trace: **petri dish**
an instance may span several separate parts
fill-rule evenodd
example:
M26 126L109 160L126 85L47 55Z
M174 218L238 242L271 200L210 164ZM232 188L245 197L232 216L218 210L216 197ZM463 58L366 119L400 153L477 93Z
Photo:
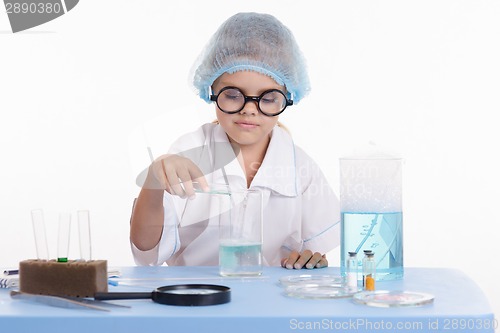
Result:
M291 276L286 276L279 279L280 283L284 286L288 286L300 284L305 284L328 285L342 285L342 279L340 276L330 275L293 275Z
M290 285L285 288L285 294L291 297L309 299L326 299L347 298L351 297L359 291L357 288L351 288L344 286L340 284L314 284L300 283L302 284Z
M396 291L380 290L378 291L365 291L353 295L353 301L358 304L376 307L397 307L420 306L432 303L435 297L431 294L419 292L407 291Z

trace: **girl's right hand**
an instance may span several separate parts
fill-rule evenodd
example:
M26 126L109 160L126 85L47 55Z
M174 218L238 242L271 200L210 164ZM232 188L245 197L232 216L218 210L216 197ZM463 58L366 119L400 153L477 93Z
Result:
M190 159L174 154L167 154L159 157L150 165L144 187L150 189L161 189L165 190L171 194L180 196L182 198L194 198L195 192L193 182L194 182L204 191L208 191L208 185L202 172L197 165L193 163Z

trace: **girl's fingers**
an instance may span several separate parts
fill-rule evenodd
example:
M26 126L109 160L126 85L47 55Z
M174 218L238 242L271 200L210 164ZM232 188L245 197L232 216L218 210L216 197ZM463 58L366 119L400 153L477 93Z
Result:
M159 177L158 177L160 182L164 187L167 191L170 189L170 185L167 178L165 165L164 160L161 160L159 164L160 164L160 168L158 169L156 173Z
M192 181L198 182L203 189L208 189L208 186L201 170L190 159L172 155L162 161L163 170L167 179L167 183L171 190L169 193L180 196L182 198L187 198L185 197L194 198L195 196L195 187Z
M194 186L196 190L200 190L204 192L208 192L210 191L210 187L209 187L207 182L204 176L203 176L193 179L193 186Z
M313 256L312 251L308 250L304 250L306 251L303 251L299 258L295 263L294 265L293 265L295 269L300 269L304 267L304 266L311 258Z
M168 183L171 190L169 193L173 195L177 195L183 198L185 197L185 193L179 181L179 177L175 169L171 169L166 167L164 169L167 180L167 184Z
M325 255L321 255L318 251L313 254L311 250L306 250L301 253L295 251L291 252L289 256L281 260L281 266L288 269L300 269L304 268L304 267L308 269L319 268L328 266L328 262Z
M189 170L187 168L183 167L177 170L177 181L181 183L177 184L179 191L181 191L177 193L183 193L178 195L184 198L187 197L191 198L194 197L194 190Z
M321 261L322 257L322 256L319 252L315 252L313 255L306 264L306 268L308 269L312 269L316 267L317 264Z
M281 267L286 268L286 265L288 261L288 258L284 258L282 259L281 260Z
M293 269L296 262L300 255L297 251L292 251L289 256L289 257L284 260L285 265L284 267L288 269Z
M204 191L208 191L209 189L208 185L204 177L202 171L198 167L198 166L193 163L188 163L185 170L187 174L184 176L187 178L181 178L186 194L190 199L194 198L195 194L195 183L196 187L200 187Z
M325 254L324 254L321 259L316 265L315 268L320 268L329 266L328 265L328 261Z

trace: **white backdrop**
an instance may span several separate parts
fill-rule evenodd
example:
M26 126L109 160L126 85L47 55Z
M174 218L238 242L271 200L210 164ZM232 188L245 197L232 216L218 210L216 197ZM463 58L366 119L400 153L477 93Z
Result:
M280 119L289 127L295 139L319 164L338 193L338 157L370 142L399 153L404 157L404 229L406 266L444 267L459 268L473 278L488 296L497 314L500 308L498 280L495 274L499 221L496 213L499 196L498 122L493 119L500 110L500 2L492 0L399 1L319 1L306 4L302 1L178 1L82 0L72 11L56 20L22 33L12 34L6 14L0 11L0 135L1 153L0 194L0 267L15 267L18 261L36 256L30 217L30 209L41 208L45 210L51 256L56 253L57 214L61 211L91 210L93 257L109 260L111 266L133 265L128 239L130 206L139 189L135 184L135 176L148 162L146 146L150 144L156 157L179 135L213 119L213 107L204 103L194 95L187 82L191 65L215 29L229 16L242 10L273 13L293 31L308 61L313 90L300 104L286 111ZM78 257L77 235L73 232L70 257ZM330 254L330 264L337 266L339 257L337 249Z

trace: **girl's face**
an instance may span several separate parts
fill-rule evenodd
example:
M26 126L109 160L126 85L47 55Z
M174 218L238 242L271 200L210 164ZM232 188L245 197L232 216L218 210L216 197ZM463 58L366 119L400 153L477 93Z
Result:
M279 116L269 117L259 112L256 101L248 101L240 112L233 114L229 114L222 112L216 105L216 113L218 121L228 136L230 141L237 144L241 147L266 149L270 139L269 135L272 130L278 121ZM239 71L232 74L225 73L216 80L213 85L213 90L214 94L218 94L221 89L229 86L238 88L247 96L260 96L264 91L272 89L278 89L284 92L285 89L268 76L260 73L249 71Z

